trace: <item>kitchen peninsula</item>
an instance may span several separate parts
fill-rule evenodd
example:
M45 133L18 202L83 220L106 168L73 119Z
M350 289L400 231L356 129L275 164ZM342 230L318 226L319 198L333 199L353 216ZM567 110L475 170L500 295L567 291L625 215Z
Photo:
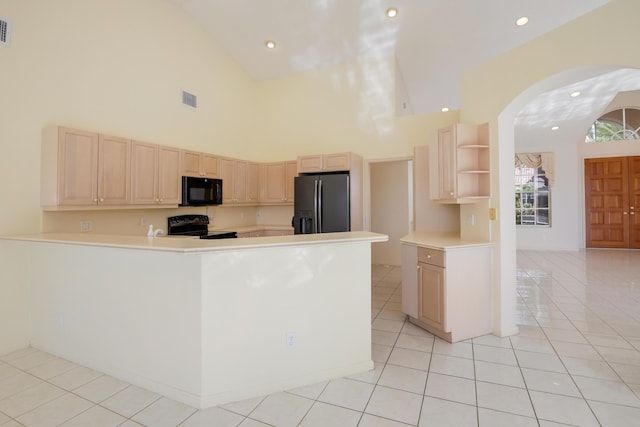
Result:
M86 233L56 233L0 237L1 278L29 290L24 309L30 313L30 345L194 406L204 408L372 369L371 351L370 304L371 243L387 241L387 236L368 232L322 234L215 240L167 237L154 238Z

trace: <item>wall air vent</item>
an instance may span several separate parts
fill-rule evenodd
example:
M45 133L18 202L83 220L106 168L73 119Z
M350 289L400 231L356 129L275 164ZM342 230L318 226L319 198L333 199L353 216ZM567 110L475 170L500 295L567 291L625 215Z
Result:
M197 96L188 92L184 91L182 91L182 101L184 105L194 108L197 108Z
M8 45L10 40L10 25L9 21L0 18L0 45Z

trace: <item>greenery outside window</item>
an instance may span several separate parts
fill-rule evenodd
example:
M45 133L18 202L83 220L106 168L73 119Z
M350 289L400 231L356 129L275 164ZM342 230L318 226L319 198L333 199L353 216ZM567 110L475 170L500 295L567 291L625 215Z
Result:
M630 140L636 140L640 139L640 109L634 108L624 108L612 111L603 115L594 122L589 129L586 135L585 142L590 143Z
M550 227L550 190L549 179L542 167L532 167L522 164L515 166L515 194L516 216L516 225L521 226L539 226Z

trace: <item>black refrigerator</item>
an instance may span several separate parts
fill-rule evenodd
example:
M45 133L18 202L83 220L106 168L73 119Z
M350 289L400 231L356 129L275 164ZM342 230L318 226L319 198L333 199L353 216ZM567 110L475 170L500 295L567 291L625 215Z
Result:
M306 234L350 231L350 199L349 173L329 173L295 176L294 185L294 213L293 222L295 234Z

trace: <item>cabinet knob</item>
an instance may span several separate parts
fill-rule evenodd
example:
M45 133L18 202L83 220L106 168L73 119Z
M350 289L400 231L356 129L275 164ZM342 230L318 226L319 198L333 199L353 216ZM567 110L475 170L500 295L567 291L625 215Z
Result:
M155 201L158 202L161 200L157 198L156 197Z
M93 199L93 200L96 204L98 201L97 197L96 199Z
M635 212L630 212L630 215L635 215Z
M449 193L451 197L452 196L454 195L454 192L451 192Z
M625 212L623 212L623 215L627 215L628 214L625 210Z
M420 266L418 265L416 266L419 271L420 267Z
M100 198L100 200L99 200L101 203L104 202L104 198Z
M163 198L160 198L159 201L162 202L163 202Z
M427 259L431 259L431 255L429 253L427 256Z

